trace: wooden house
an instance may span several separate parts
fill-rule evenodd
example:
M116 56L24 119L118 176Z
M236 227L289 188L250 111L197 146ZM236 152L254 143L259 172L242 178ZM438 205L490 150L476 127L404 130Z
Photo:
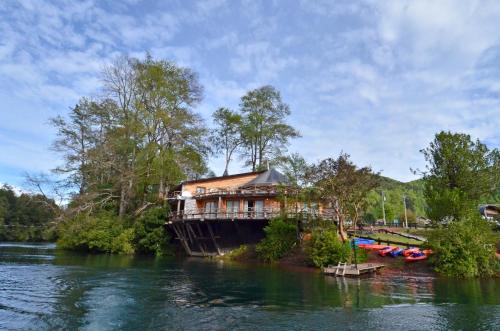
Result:
M169 202L171 210L167 223L168 228L181 243L188 255L218 255L223 254L225 250L236 247L242 244L256 242L263 238L263 228L269 220L279 215L283 207L283 202L280 198L280 190L286 187L287 181L285 176L273 168L267 170L217 177L186 181L177 186L169 195Z

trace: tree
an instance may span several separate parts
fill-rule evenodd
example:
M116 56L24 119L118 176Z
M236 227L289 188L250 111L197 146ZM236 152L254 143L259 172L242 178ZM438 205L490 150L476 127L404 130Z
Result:
M206 172L206 157L208 150L205 140L206 129L200 116L192 110L202 99L202 87L198 82L197 75L189 69L180 67L169 61L155 60L148 56L143 60L121 57L103 71L103 99L94 100L82 99L66 119L59 117L51 121L58 131L58 138L53 147L64 156L66 163L56 169L56 173L67 175L64 179L68 187L77 186L80 190L72 197L71 210L78 212L94 212L102 209L109 210L117 209L118 216L122 218L131 213L137 216L151 206L166 204L166 194L171 186L183 179L195 177Z
M282 102L280 92L271 86L265 86L251 91L241 98L240 108L243 115L243 122L241 132L244 147L246 148L243 157L247 165L251 166L253 171L260 169L264 166L265 160L273 159L279 156L286 146L291 138L295 138L300 136L299 132L289 125L285 123L285 117L290 115L290 110L288 105Z
M338 222L338 227L337 229L342 240L347 240L347 235L345 231L345 219L350 218L355 223L358 219L366 206L366 198L370 190L374 189L378 184L378 178L374 172L368 167L359 168L349 160L349 155L345 154L341 154L337 159L328 158L311 167L310 175L314 182L314 186L320 196L321 200L325 202L332 208Z
M473 141L469 135L442 131L436 135L434 140L430 144L428 148L421 150L428 164L424 173L425 188L424 193L428 207L428 215L433 221L442 222L458 220L472 213L476 213L481 198L490 195L500 187L500 164L499 152L495 149L491 151L480 140Z
M210 140L215 152L223 152L225 159L225 166L223 175L228 176L228 166L232 159L233 154L242 143L241 130L242 120L242 116L234 112L227 108L220 108L212 115L215 125L215 129L210 137Z

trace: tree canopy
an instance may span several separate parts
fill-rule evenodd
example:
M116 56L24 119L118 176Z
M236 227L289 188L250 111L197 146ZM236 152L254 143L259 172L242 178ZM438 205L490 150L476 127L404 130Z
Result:
M473 141L470 136L466 134L446 132L442 131L436 135L428 148L421 150L428 164L424 174L425 188L424 192L428 208L428 213L431 219L437 222L457 220L462 218L471 212L476 213L480 201L486 197L494 194L500 187L500 158L498 149L489 150L486 145L477 140Z

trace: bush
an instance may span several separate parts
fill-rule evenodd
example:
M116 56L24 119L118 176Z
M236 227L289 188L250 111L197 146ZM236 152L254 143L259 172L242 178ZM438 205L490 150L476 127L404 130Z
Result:
M158 256L171 254L169 242L169 237L165 229L165 216L167 212L164 208L156 207L148 210L134 222L134 242L138 251L142 253L152 253Z
M65 249L79 250L110 253L126 254L130 254L134 253L133 237L133 230L127 227L125 223L119 218L108 213L102 213L97 215L88 215L84 214L80 215L61 223L58 228L59 240L57 241L58 247Z
M335 227L331 227L326 229L318 229L313 231L310 250L310 257L315 266L322 267L332 264L336 264L339 262L347 262L350 257L350 249L349 245L345 245L339 238Z
M350 242L343 243L338 236L337 231L335 227L330 227L325 229L317 229L313 231L310 247L308 249L310 257L314 265L321 268L329 265L330 264L336 264L340 262L354 263L354 254ZM368 256L366 251L356 248L356 262L359 263L366 261Z
M448 225L432 231L429 237L429 244L434 251L433 261L436 271L444 275L462 277L471 277L490 276L499 273L499 263L495 256L495 238L492 230L485 220L476 218L469 218L464 220L452 222Z
M258 256L265 261L270 262L276 261L282 257L288 252L289 252L296 242L296 233L297 229L295 224L290 222L290 220L286 220L281 218L277 218L270 221L268 225L264 229L266 236L260 243L256 245L256 251Z

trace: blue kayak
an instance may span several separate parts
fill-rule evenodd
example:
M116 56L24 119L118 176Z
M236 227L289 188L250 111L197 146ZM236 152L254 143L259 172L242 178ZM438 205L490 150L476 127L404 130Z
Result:
M389 254L393 257L401 256L403 252L403 249L399 248L398 249L391 251Z
M370 245L375 243L375 240L362 238L354 238L354 244L357 246L361 244L366 244Z

